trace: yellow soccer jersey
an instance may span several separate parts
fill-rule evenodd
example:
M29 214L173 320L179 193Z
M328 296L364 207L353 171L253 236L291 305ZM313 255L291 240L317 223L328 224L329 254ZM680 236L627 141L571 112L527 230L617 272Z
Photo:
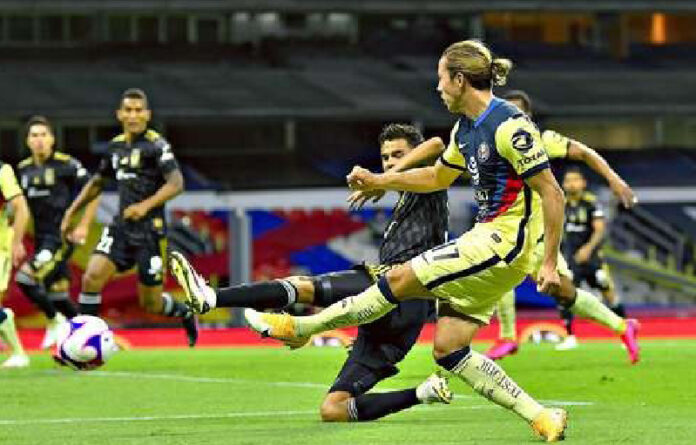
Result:
M21 190L17 181L13 170L10 165L0 161L0 247L7 246L11 239L12 235L12 230L10 226L7 202L21 194Z
M453 130L449 146L441 158L441 162L448 167L467 173L471 178L475 198L478 205L477 223L486 227L491 233L492 247L504 261L510 264L514 262L519 267L531 270L534 245L544 231L540 197L525 184L524 180L549 167L547 153L538 130L532 122L516 108L495 97L486 111L475 121L463 118L458 121Z
M568 150L570 145L571 140L565 136L552 130L545 130L542 134L542 140L545 148L548 154L549 158L553 159L560 158L566 158L568 154Z

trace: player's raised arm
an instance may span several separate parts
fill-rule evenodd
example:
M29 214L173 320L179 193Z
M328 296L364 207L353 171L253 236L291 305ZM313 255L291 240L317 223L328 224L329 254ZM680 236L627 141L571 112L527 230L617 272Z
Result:
M633 191L628 185L610 166L604 158L593 149L580 142L571 139L569 140L567 158L574 160L582 161L605 179L613 192L618 197L625 208L629 208L637 203L637 199Z
M391 171L398 172L404 171L433 161L439 157L445 150L445 145L441 138L437 137L433 137L419 144L406 154L392 167ZM356 191L351 194L347 200L350 204L352 208L361 208L369 199L374 203L380 200L385 195L385 190L373 190L369 191Z
M354 190L385 190L406 191L420 193L427 193L448 188L462 173L466 172L464 156L459 152L455 142L451 142L434 166L416 168L402 172L391 171L380 174L374 174L360 167L355 167L347 178L349 186Z

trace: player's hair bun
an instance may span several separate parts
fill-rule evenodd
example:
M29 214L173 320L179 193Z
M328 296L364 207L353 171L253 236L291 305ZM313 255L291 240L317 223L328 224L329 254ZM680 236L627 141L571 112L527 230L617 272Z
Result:
M513 63L509 59L501 58L494 58L491 63L491 78L493 85L497 86L501 86L505 85L507 81L507 77L513 66Z

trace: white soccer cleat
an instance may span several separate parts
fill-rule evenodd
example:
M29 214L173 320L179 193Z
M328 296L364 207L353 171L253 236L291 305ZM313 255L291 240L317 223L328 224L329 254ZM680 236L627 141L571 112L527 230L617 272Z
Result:
M61 313L56 313L55 317L51 320L49 320L46 329L44 337L40 345L41 349L47 349L54 345L57 341L62 330L62 325L68 321Z
M576 337L573 335L569 335L571 336L566 337L562 342L556 345L555 349L558 351L572 350L578 347L578 343Z
M30 363L29 358L26 354L13 354L5 361L4 361L0 367L5 368L19 368L28 367Z
M448 404L452 402L453 394L449 388L447 379L435 373L430 376L416 388L416 396L423 404L442 403Z
M184 290L185 294L186 304L195 312L201 314L205 313L216 307L217 297L214 290L206 282L181 253L175 251L171 252L170 263L170 269L174 277Z

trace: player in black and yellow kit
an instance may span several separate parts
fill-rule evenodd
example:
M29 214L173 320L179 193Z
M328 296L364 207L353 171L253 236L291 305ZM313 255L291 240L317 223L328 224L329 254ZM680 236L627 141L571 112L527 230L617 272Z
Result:
M182 303L161 291L165 272L166 246L166 226L164 210L164 204L183 191L184 183L182 174L169 144L160 134L148 127L151 115L146 94L140 89L129 89L124 92L116 114L123 127L123 133L112 140L95 174L85 186L68 210L63 220L61 229L65 234L69 229L72 215L101 194L105 180L117 180L119 199L119 212L110 225L103 230L101 237L90 259L83 277L82 290L79 299L81 312L87 314L98 314L101 302L101 291L113 274L137 266L139 280L138 294L141 305L149 312L181 318L188 337L189 346L194 346L197 340L197 328L193 313Z
M171 267L174 275L185 290L190 305L200 313L215 307L248 307L257 309L282 308L296 302L325 307L368 288L391 267L402 263L430 248L445 242L448 221L447 194L444 190L427 194L401 193L381 242L379 254L380 266L362 265L353 269L310 277L296 276L278 280L257 282L215 290L208 286L183 256L176 252L172 252ZM365 421L377 419L420 403L444 402L449 403L451 396L445 380L438 376L432 376L416 388L384 393L368 393L378 382L396 374L398 370L395 365L402 360L415 343L424 324L434 313L434 302L423 300L414 300L401 303L397 309L372 323L361 326L348 358L321 405L320 413L323 421ZM379 137L383 171L400 171L417 165L409 163L412 158L435 159L444 149L444 143L437 137L424 142L421 134L413 125L391 124L385 127Z
M580 168L568 168L564 174L563 185L566 195L564 238L562 244L562 251L572 272L575 285L579 286L584 282L593 288L599 290L611 309L619 316L625 317L625 311L615 291L612 279L607 265L602 258L601 247L605 236L606 224L604 212L595 195L587 191L587 182ZM572 313L566 310L562 311L568 335L572 335Z
M18 184L11 165L0 161L0 304L8 286L12 268L21 264L26 254L22 241L29 213L26 201ZM0 365L3 368L28 367L30 358L25 353L15 327L13 311L0 305L0 337L12 351L12 355Z
M23 264L15 277L16 282L30 300L40 308L47 318L48 324L41 347L46 349L55 343L60 325L67 319L77 315L77 310L69 295L70 279L68 261L73 251L74 243L83 244L98 206L98 200L94 200L87 208L78 225L65 242L61 237L60 224L64 214L77 192L85 185L89 178L87 171L78 160L69 155L54 150L55 139L51 123L43 116L35 116L28 121L26 127L26 143L32 155L18 164L17 169L20 184L26 197L34 222L34 237L35 245L33 257Z

